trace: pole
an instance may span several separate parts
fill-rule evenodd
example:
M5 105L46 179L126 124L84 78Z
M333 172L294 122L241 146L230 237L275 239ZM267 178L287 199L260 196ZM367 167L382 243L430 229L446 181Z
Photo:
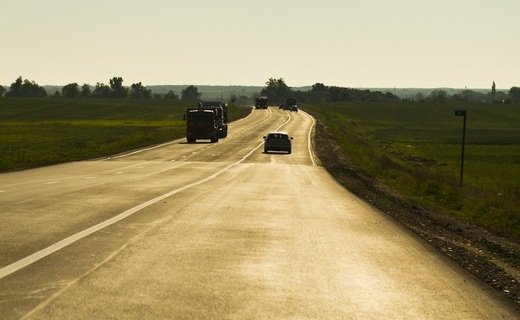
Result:
M467 111L465 110L457 110L455 113L456 116L463 116L462 140L461 156L460 167L460 185L462 188L463 184L463 176L464 168L465 150L466 130L466 123Z
M466 113L464 113L463 122L462 142L461 159L460 178L460 185L462 188L463 184L463 178L464 166L465 150L466 130Z

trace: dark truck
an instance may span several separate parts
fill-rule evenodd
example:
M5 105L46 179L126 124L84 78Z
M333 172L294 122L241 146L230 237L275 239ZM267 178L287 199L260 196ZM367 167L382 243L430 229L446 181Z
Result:
M294 98L287 98L285 103L283 107L284 110L294 111L294 107L295 105L297 110L297 108L296 99Z
M258 109L267 109L268 107L268 97L264 96L260 96L255 99L255 108Z
M210 110L214 111L215 117L215 121L217 128L218 134L218 138L226 138L228 133L228 107L225 103L217 101L200 101L199 104L199 109Z
M188 108L186 112L186 123L187 121L186 133L187 143L195 143L197 139L209 139L213 142L218 142L219 138L219 133L216 118L215 112L210 109L198 108Z

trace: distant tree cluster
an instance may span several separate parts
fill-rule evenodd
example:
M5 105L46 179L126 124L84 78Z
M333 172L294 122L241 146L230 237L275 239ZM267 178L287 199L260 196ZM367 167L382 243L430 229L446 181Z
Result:
M92 92L92 96L98 98L127 98L129 94L129 90L123 86L123 81L122 77L114 77L109 80L109 85L104 84L98 82Z
M436 89L432 91L426 96L419 92L412 100L420 102L433 102L437 103L454 102L463 102L486 103L501 103L508 104L520 102L520 87L513 87L507 92L500 92L496 91L496 84L493 82L490 92L486 93L472 90L464 90L458 93L453 94L450 96L446 90L440 89Z
M47 96L45 89L34 82L26 79L22 79L22 77L18 77L10 86L8 91L4 94L8 97L31 97L38 98Z
M159 94L152 95L152 91L144 86L141 82L135 83L128 87L123 86L123 77L114 77L109 80L109 85L99 82L93 87L87 84L81 86L77 83L69 83L62 87L60 91L56 91L52 96L54 97L75 98L117 98L121 99L128 98L140 99L159 98L178 100L180 98L171 90L163 96ZM8 90L0 85L0 97L4 96L9 97L48 97L47 93L45 89L37 84L33 81L25 80L20 77L12 83ZM197 88L192 86L197 92ZM197 96L200 97L200 92Z
M272 103L284 103L286 98L293 97L300 102L312 102L317 103L343 101L388 101L399 100L398 97L390 93L384 93L377 91L363 90L348 88L333 86L327 86L322 83L315 83L309 91L293 91L287 86L282 78L278 79L270 78L266 83L266 87L263 88L260 94L267 96Z
M181 96L181 100L188 101L196 101L200 99L201 95L201 94L196 86L191 85L182 90Z
M294 96L294 94L290 88L286 84L282 78L278 79L270 78L266 83L266 87L263 88L260 95L269 97L269 101L276 103L283 103L287 97L288 98Z
M520 103L520 87L513 86L509 91L509 99L510 99L512 103Z

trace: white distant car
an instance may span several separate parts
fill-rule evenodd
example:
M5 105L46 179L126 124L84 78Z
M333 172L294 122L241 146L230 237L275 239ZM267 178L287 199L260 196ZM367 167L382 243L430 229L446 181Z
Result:
M265 141L264 144L264 153L268 153L270 151L285 151L290 155L292 151L292 143L293 137L290 137L287 132L279 131L269 132L268 135L263 137Z

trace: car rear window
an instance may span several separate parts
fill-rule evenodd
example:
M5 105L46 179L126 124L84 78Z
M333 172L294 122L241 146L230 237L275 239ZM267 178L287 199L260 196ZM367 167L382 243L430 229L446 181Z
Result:
M274 133L273 133L268 135L268 139L273 139L288 140L288 136L286 134Z

